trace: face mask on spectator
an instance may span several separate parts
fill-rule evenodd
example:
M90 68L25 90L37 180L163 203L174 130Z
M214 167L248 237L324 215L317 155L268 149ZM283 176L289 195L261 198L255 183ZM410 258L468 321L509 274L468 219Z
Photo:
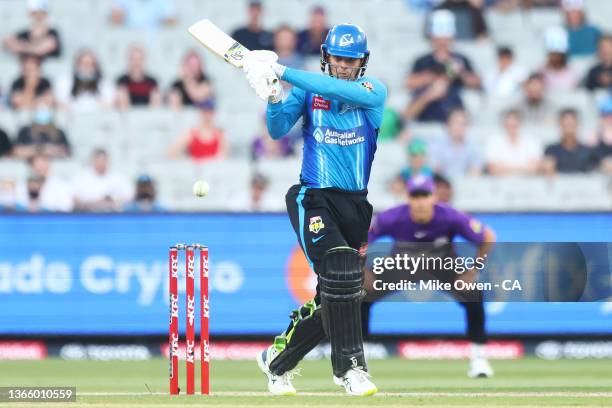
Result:
M79 81L87 82L91 82L95 80L96 78L96 73L94 72L84 72L76 71L76 76Z
M36 200L39 198L40 192L39 190L29 190L28 193L30 199L32 200Z
M149 191L142 191L138 193L136 198L138 202L139 201L152 201L154 198L153 194Z
M53 115L51 110L47 108L39 108L35 111L33 119L35 124L42 125L47 125L52 122L52 117Z

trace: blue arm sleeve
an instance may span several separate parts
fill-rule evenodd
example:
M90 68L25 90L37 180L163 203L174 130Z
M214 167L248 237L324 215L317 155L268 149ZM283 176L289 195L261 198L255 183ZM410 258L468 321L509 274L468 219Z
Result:
M305 94L303 90L294 87L288 97L284 101L275 104L269 103L267 106L266 119L268 130L272 138L276 140L279 139L287 134L298 120L302 113L305 99Z
M318 94L328 98L338 100L342 102L355 105L366 108L381 108L384 104L387 93L386 87L378 80L371 78L363 78L356 81L352 81L342 80L319 74L288 68L286 68L284 73L282 79L306 91ZM363 84L369 82L370 88Z

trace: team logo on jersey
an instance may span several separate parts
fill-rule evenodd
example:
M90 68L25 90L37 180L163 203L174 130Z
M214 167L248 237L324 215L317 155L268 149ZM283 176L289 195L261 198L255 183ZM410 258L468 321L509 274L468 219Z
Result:
M350 34L345 34L341 36L339 45L342 47L348 46L355 43L352 35Z
M314 96L312 100L312 109L313 111L317 109L324 110L330 110L330 101L323 98L319 96Z
M310 217L309 230L309 231L317 235L319 231L325 227L322 220L321 216Z
M319 143L323 142L324 138L324 135L320 128L317 127L313 133L313 136L318 143Z
M372 83L367 81L363 81L365 82L361 82L361 85L369 91L372 92L374 89L374 87Z

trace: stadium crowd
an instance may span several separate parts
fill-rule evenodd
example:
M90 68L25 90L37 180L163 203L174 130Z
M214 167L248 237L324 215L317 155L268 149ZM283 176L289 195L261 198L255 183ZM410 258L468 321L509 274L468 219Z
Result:
M414 61L405 78L405 89L390 89L391 93L408 93L409 101L403 110L387 106L379 136L380 143L397 142L406 152L406 165L391 186L391 193L402 194L406 179L416 174L434 175L445 186L457 177L487 175L495 176L601 172L612 175L612 35L589 23L582 0L406 0L407 13L423 13L426 22L424 31L431 49ZM91 152L90 166L68 183L50 174L50 161L69 158L72 152L71 137L55 120L59 113L81 114L101 111L163 108L175 111L190 109L199 111L197 121L167 144L167 160L187 157L199 162L231 156L231 139L216 118L215 86L199 50L187 51L178 65L176 78L166 89L148 68L146 49L141 45L131 44L127 57L127 70L116 78L108 78L94 49L81 49L63 77L44 77L44 62L63 57L62 28L53 26L48 16L52 0L27 0L31 25L2 39L5 56L21 66L9 89L0 89L0 110L27 115L29 121L15 134L8 134L0 121L0 169L4 158L23 160L28 163L28 177L17 181L0 177L0 208L10 211L159 211L166 209L157 201L155 183L151 176L143 173L134 182L109 167L109 153L102 145ZM532 72L518 64L511 46L497 44L496 65L479 74L471 59L455 49L455 42L492 42L484 11L491 7L503 12L518 7L557 7L564 17L565 25L549 27L542 33L546 64ZM263 23L264 1L247 1L247 20L231 34L249 49L273 49L279 56L279 63L296 68L306 68L308 59L318 58L320 46L331 24L323 5L314 5L303 28L282 24L272 31ZM161 29L178 24L177 2L170 0L116 0L106 16L109 26L124 26L133 29ZM477 143L472 138L473 123L480 117L467 109L464 96L467 89L494 99L510 101L500 113L496 134L487 135L487 144ZM253 126L255 134L250 149L251 160L290 157L300 154L299 135L295 132L277 142L270 139L264 121ZM551 100L557 92L571 93L580 89L588 91L598 112L598 125L588 134L584 134L582 112L571 106L560 107ZM265 211L267 177L254 172L250 192L229 207L234 210ZM435 138L423 138L412 129L414 124L439 124L444 131ZM529 133L532 125L547 125L555 129L557 139L551 142ZM590 62L582 73L571 62L577 60Z

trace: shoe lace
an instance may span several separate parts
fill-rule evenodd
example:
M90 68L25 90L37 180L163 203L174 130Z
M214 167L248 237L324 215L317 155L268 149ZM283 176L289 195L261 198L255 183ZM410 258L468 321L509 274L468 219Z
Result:
M285 385L289 385L291 380L292 381L295 377L296 376L301 376L301 368L297 368L286 372L281 376L281 380Z
M350 370L353 374L352 377L360 383L362 383L366 381L371 377L369 373L361 366L356 366L358 367L354 367Z

